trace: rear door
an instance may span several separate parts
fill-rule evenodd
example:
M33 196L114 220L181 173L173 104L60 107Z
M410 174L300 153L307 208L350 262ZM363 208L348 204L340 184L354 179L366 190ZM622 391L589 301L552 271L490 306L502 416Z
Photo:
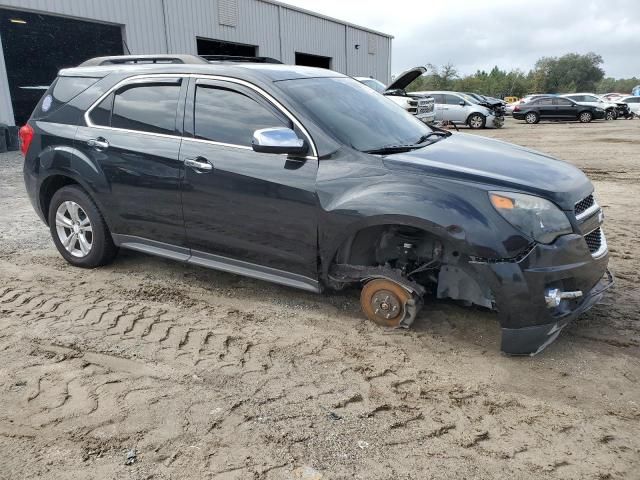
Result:
M181 133L177 126L183 118L178 113L181 96L187 94L184 78L153 77L131 81L122 85L102 99L86 113L87 125L78 128L75 145L90 158L102 171L107 183L99 191L98 195L103 204L109 207L114 233L182 246L186 245L181 202L180 184L183 166L179 159Z
M248 86L230 81L192 79L189 90L185 118L186 133L180 155L183 162L187 162L183 192L183 201L188 242L196 263L219 262L253 270L258 266L280 271L276 275L297 275L316 280L317 275L317 202L315 189L318 160L315 156L297 158L277 154L257 153L250 147L254 131L262 128L281 127L296 128L289 117L264 96ZM298 135L310 142L301 131L297 130Z

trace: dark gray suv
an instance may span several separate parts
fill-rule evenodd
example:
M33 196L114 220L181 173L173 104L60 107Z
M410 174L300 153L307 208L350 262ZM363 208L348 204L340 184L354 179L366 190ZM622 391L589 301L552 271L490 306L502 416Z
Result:
M388 327L410 326L425 299L447 298L497 311L503 333L502 350L512 354L534 354L550 343L570 320L593 305L613 281L607 271L608 253L602 226L603 216L588 178L574 166L533 151L493 140L431 128L358 81L328 70L259 63L211 62L196 56L164 56L151 58L100 58L61 72L21 131L25 183L35 210L49 226L56 246L67 262L80 267L96 267L110 262L120 247L262 279L315 292L362 284L361 305L368 319Z

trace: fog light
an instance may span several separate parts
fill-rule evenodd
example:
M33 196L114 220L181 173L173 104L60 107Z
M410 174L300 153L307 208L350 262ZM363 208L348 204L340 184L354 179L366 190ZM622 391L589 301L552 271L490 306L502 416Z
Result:
M548 308L555 308L559 306L562 300L567 299L574 299L582 297L583 294L582 291L574 291L564 292L559 289L553 288L546 291L545 297L545 301Z

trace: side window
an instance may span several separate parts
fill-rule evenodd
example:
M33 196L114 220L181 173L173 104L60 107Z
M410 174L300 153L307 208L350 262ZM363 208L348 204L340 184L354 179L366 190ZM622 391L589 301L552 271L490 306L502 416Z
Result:
M555 101L555 105L566 106L572 105L572 103L570 100L563 98L556 98Z
M273 112L261 103L238 91L218 86L204 85L197 85L196 92L194 118L194 126L196 138L235 145L250 146L252 141L254 131L262 128L279 127L291 127L290 122Z
M445 103L448 105L459 105L460 102L463 101L461 98L454 95L449 94L445 94Z
M436 104L444 104L444 96L441 94L432 94L431 96L433 97Z
M99 126L107 126L107 127L111 125L111 116L112 108L113 104L114 94L112 93L105 98L101 103L94 107L89 116L90 119L93 124Z
M584 101L600 103L598 102L602 101L598 98L593 96L585 95L584 97L583 95Z
M542 106L546 106L551 105L553 104L553 100L550 98L540 98L534 102L535 105Z
M579 95L575 95L566 97L574 101L579 102L585 101L584 97Z
M113 112L111 118L111 127L145 132L167 134L175 134L177 108L180 90L180 83L155 82L146 84L136 84L125 86L116 93L113 104Z

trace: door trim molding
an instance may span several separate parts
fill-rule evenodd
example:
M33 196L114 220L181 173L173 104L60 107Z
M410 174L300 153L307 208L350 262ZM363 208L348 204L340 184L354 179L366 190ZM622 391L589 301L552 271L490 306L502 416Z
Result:
M266 281L316 293L321 293L320 284L317 280L301 275L219 255L211 254L183 247L129 235L112 234L114 242L119 247L204 267Z

